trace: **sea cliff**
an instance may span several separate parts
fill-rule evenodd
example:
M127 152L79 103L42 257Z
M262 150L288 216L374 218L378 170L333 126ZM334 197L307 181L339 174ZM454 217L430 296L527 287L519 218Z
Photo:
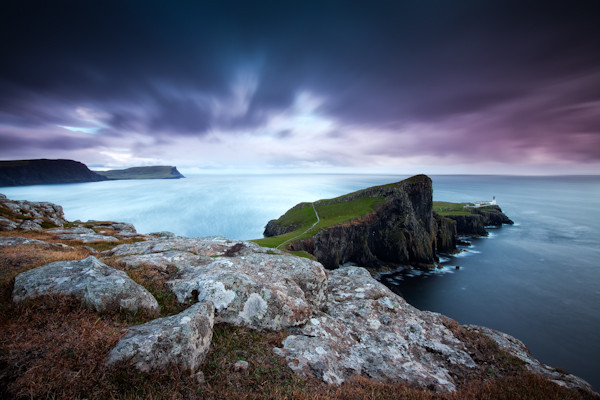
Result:
M468 235L487 235L486 226L508 224L512 222L497 205L474 208L465 207L465 205L452 203L452 212L434 212L432 180L424 175L418 175L400 182L368 188L333 199L315 201L313 210L318 216L324 214L319 223L305 233L284 243L282 247L292 251L301 251L312 255L327 268L333 269L349 261L372 270L391 270L402 266L423 267L432 266L437 260L437 252L455 252L458 237ZM300 203L278 219L269 221L263 234L267 237L286 235L302 229L303 220L292 217L304 210L311 217L313 203ZM327 207L334 205L345 205L349 208L357 208L354 204L372 199L374 205L370 208L362 207L360 211L339 221L327 215ZM258 240L260 244L276 243Z
M58 160L37 159L33 160L0 161L0 187L7 186L71 183L95 182L108 179L90 170L82 163L71 160Z

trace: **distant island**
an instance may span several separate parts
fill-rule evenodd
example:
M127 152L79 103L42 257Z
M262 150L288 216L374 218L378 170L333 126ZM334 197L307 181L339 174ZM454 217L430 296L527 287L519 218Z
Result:
M376 271L393 270L401 266L422 267L431 267L437 262L439 253L451 253L456 251L460 236L487 236L486 226L499 226L513 223L494 202L481 202L477 206L464 203L433 202L432 197L433 191L431 179L424 175L418 175L400 182L368 188L332 199L320 200L313 203L301 203L290 209L278 219L269 221L265 228L264 239L254 240L261 246L277 248L317 260L331 270L349 261Z
M111 180L136 179L179 179L185 177L173 166L147 166L145 167L134 167L121 170L93 171Z
M0 161L0 187L33 185L96 182L110 180L133 179L177 179L185 177L173 166L158 166L136 167L122 170L92 171L84 164L78 161L61 159L53 160L44 159Z

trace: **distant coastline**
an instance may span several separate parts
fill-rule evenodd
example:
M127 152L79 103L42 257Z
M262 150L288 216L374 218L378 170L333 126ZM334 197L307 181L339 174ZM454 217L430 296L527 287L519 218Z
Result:
M175 166L150 166L129 168L122 170L92 171L84 164L78 161L62 159L34 159L30 160L20 160L0 161L0 187L36 185L93 182L112 180L137 179L179 179L184 177Z

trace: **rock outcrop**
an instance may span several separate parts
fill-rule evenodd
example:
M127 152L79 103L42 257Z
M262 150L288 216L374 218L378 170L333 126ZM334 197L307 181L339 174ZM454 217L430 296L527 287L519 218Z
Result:
M94 257L92 256L80 261L61 261L48 264L19 274L15 279L12 297L14 302L49 294L58 294L73 295L85 302L88 307L97 311L125 310L133 312L143 310L151 314L156 314L160 310L156 299L143 287L132 280L126 273L107 266Z
M120 245L101 254L106 257L112 257L130 266L149 265L164 272L171 265L179 271L166 282L181 303L193 301L211 301L215 307L215 321L259 329L271 329L278 330L304 323L311 317L313 310L317 310L324 305L327 285L327 273L319 263L304 258L292 257L279 251L262 248L251 242L232 241L222 237L200 238L178 238L157 239L137 243Z
M454 391L456 386L452 376L457 369L472 369L477 365L466 352L464 346L444 324L444 317L436 313L422 312L409 305L383 285L372 278L367 270L356 267L343 267L331 272L326 312L316 313L307 324L286 338L281 349L275 350L288 359L290 368L304 374L314 374L328 383L339 384L357 375L361 375L388 382L401 381L414 385L442 391Z
M48 184L71 183L94 182L106 180L106 178L90 170L82 163L71 160L61 160L36 159L33 160L0 161L0 187L11 186Z
M214 306L209 301L195 304L181 313L169 317L159 318L144 324L131 327L126 334L109 354L107 364L111 365L128 362L141 371L147 372L155 370L163 370L170 367L176 367L188 373L193 373L200 367L210 347L213 332L214 316Z
M8 199L5 195L0 194L0 231L25 230L33 230L40 231L44 228L55 227L62 227L66 222L63 210L61 206L47 202L36 202L12 200Z

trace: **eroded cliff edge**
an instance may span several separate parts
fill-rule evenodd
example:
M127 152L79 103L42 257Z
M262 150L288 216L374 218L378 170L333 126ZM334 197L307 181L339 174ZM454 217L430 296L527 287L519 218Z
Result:
M325 213L324 220L328 217L326 207L345 204L352 209L361 200L374 199L371 209L361 208L362 214L337 223L320 222L305 234L284 244L289 251L304 251L312 255L327 268L332 269L349 261L374 270L391 269L401 266L432 266L437 259L437 252L451 252L456 250L458 237L468 235L487 235L486 226L496 226L513 223L496 205L474 208L454 204L458 211L440 213L434 212L432 180L427 175L418 175L396 183L372 187L330 200L320 200L314 203L316 214ZM290 216L303 210L310 212L311 203L300 203L279 219L269 221L264 232L265 237L284 235L300 229L301 223Z

